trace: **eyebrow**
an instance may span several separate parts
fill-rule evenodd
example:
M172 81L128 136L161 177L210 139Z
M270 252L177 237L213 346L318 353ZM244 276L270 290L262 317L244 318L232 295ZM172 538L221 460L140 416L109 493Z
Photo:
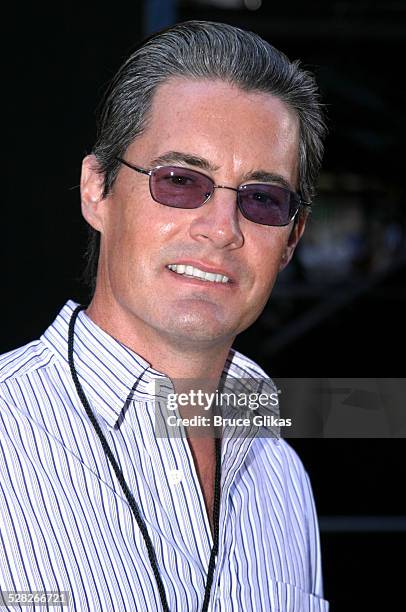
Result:
M194 155L180 152L176 151L169 151L153 159L150 163L152 166L159 165L177 163L182 163L195 166L199 168L211 172L219 171L219 167L214 165L207 160L201 157Z
M219 166L214 165L206 159L196 155L175 151L168 151L150 161L150 167L158 166L168 164L175 164L179 163L194 166L202 170L209 172L214 172L219 170ZM243 175L241 184L242 184L248 181L258 181L264 183L272 183L277 184L290 190L292 190L291 184L280 174L261 169L257 169L248 172Z

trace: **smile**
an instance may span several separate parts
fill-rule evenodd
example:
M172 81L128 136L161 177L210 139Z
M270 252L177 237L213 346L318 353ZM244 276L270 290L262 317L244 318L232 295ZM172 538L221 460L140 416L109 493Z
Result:
M196 267L190 265L176 264L169 264L167 268L176 273L182 275L192 278L197 278L204 281L218 283L225 283L229 282L229 278L225 275L205 272Z

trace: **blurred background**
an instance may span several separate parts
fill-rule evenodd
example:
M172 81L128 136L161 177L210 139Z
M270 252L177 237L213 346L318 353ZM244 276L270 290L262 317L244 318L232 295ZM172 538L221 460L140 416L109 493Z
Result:
M238 338L235 347L251 356L272 375L284 377L404 377L404 336L406 232L404 177L405 108L404 65L406 46L406 1L366 1L291 0L281 3L262 0L140 0L107 8L101 5L62 3L46 10L37 4L12 8L2 24L5 63L2 76L6 111L3 117L5 198L2 211L4 248L1 353L40 336L68 298L84 303L89 299L81 281L87 232L81 217L78 187L81 159L92 147L95 133L94 110L108 81L131 50L147 34L178 21L197 19L220 21L253 30L315 73L328 111L330 133L314 211L293 262L280 277L269 304L257 324ZM402 569L395 559L401 559L406 543L406 511L403 498L406 479L404 439L292 439L291 444L297 449L310 475L320 518L325 590L334 610L388 610L401 602Z

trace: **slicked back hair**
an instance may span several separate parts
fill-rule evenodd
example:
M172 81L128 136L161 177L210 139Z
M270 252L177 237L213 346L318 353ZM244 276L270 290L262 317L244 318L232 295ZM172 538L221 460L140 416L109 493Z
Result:
M262 92L274 95L296 113L299 121L299 169L298 190L305 201L312 200L323 153L323 142L326 131L323 111L316 82L312 74L301 68L299 61L290 61L287 56L256 34L222 23L203 21L189 21L177 24L150 37L139 46L123 64L111 82L100 104L97 121L97 138L93 150L104 181L104 197L108 195L117 176L120 164L115 158L123 155L135 138L141 135L147 126L154 94L158 87L172 77L181 77L194 80L207 79L219 80L234 85L247 92ZM90 227L84 279L93 294L95 288L100 244L100 233Z

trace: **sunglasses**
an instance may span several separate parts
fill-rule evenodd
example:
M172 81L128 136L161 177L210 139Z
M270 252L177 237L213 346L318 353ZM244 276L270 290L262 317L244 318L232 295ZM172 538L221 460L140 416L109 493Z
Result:
M117 160L132 170L149 176L149 186L151 197L158 203L175 208L188 209L199 208L209 200L216 188L223 188L232 190L237 193L237 206L245 218L255 223L270 226L286 226L294 219L301 205L310 206L309 202L304 202L298 194L282 186L263 183L242 185L237 188L216 185L210 177L198 171L176 166L159 166L149 170L136 166L117 156Z

